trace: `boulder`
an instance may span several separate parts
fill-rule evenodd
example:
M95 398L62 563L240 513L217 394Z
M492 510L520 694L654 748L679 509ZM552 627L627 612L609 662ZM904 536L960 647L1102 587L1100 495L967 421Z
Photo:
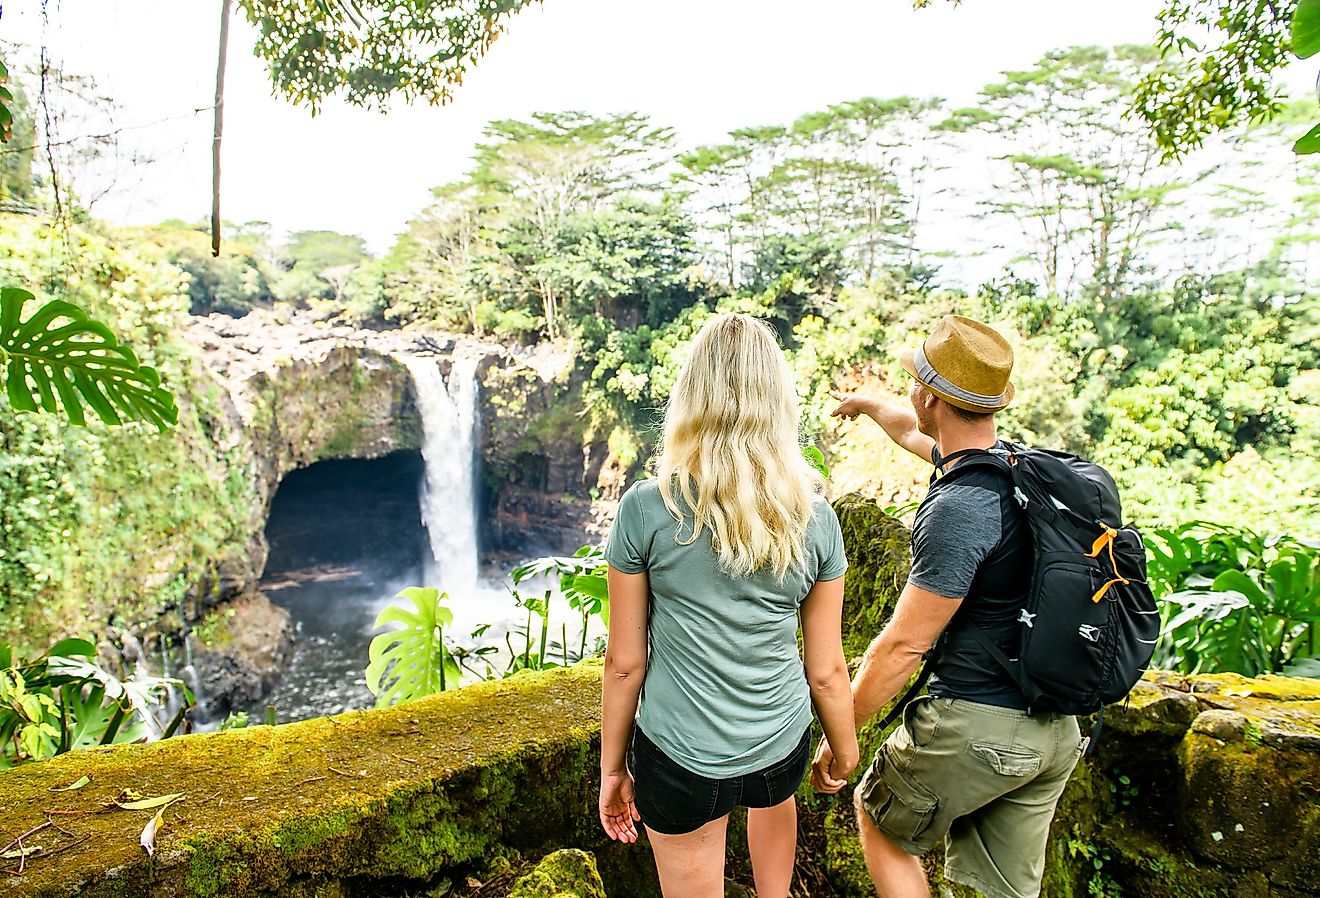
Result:
M533 871L517 881L509 894L509 898L605 898L604 886L592 855L584 851L575 849L561 849L546 856Z
M294 629L288 610L273 604L263 593L251 593L213 609L187 636L194 672L193 688L200 713L208 719L222 719L233 710L251 706L265 697L287 668L293 653Z

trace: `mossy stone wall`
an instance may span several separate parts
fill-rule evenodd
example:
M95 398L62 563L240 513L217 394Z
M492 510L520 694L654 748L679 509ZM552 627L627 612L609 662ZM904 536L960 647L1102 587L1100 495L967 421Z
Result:
M598 847L603 840L594 816L599 725L600 666L586 666L477 685L392 709L349 713L332 718L176 738L162 742L73 753L0 773L0 816L15 835L54 819L68 833L48 828L27 841L61 853L28 859L22 875L0 874L0 892L8 896L106 898L113 896L278 896L335 882L351 884L401 878L422 883L442 873L480 867L496 855L522 851L536 857L564 844ZM138 842L152 811L113 810L96 814L127 788L147 797L179 793L184 797L166 810L152 857ZM77 791L51 792L84 776L92 782Z
M595 815L601 667L586 665L473 686L392 709L74 753L0 773L0 819L13 835L53 822L24 840L44 849L0 872L0 895L48 898L122 896L266 896L415 894L442 876L457 880L500 859L534 859L566 846L594 852L607 895L619 898L659 898L647 847L606 845ZM1098 753L1080 764L1059 807L1048 846L1043 894L1049 898L1291 898L1320 895L1320 685L1308 680L1153 674L1108 715ZM800 790L799 882L805 895L868 898L871 894L851 817L851 796L822 797ZM127 788L146 796L183 793L166 812L151 858L137 841L151 811L101 810ZM850 540L854 570L872 572L871 587L848 601L891 601L890 585L904 561L871 559ZM731 828L728 874L736 885L750 885L741 817ZM877 520L864 502L840 501L845 534L866 535L858 520ZM884 614L850 607L848 620L883 622ZM901 541L891 524L882 522L890 552ZM85 775L92 781L77 791L53 792ZM938 883L939 856L925 859ZM862 741L872 749L881 734L868 731Z

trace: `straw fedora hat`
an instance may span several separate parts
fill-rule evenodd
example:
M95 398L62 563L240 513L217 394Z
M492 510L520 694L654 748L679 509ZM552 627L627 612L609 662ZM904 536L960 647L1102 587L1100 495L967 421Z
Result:
M968 411L984 413L999 411L1012 402L1015 391L1009 379L1014 359L1012 348L1003 337L986 324L962 316L950 315L942 319L920 348L903 352L900 357L902 367L933 393L952 405Z

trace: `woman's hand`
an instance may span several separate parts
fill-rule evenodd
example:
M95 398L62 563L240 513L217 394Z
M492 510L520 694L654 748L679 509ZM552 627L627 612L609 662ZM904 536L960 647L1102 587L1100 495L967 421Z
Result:
M633 778L628 772L613 774L602 774L599 798L599 812L601 824L605 832L611 839L626 843L636 842L638 836L636 823L640 818L635 806Z
M811 784L816 791L825 794L834 794L840 791L847 782L847 776L857 764L848 765L836 759L827 740L822 738L812 765Z

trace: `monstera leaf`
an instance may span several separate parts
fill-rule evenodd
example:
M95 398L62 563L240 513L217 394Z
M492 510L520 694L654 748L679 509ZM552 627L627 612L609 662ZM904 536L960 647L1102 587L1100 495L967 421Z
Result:
M24 304L35 297L29 291L5 287L0 290L0 363L10 404L17 410L55 412L61 405L71 423L85 425L83 404L90 406L104 423L112 425L131 420L149 421L162 431L176 423L178 414L172 394L161 386L156 370L140 364L131 350L119 344L112 332L75 305L61 301L50 301L24 322L19 319Z
M14 99L12 94L4 85L8 78L8 73L3 61L0 61L0 142L6 142L11 139L13 119L11 109Z
M369 650L369 663L365 673L368 687L377 698L377 708L408 701L458 686L461 678L459 666L445 646L443 628L453 622L453 613L441 604L448 594L439 594L435 588L408 587L396 597L410 599L416 611L395 605L385 608L376 618L374 626L379 628L392 624L402 624L404 628L390 630L373 638Z

